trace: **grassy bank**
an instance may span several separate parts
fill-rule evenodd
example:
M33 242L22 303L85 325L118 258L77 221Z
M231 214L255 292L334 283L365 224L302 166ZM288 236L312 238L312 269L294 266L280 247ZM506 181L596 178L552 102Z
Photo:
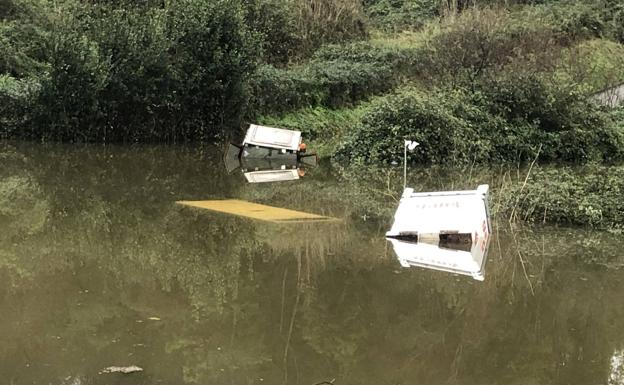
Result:
M415 31L390 34L376 33L368 43L349 44L329 49L330 55L321 50L319 56L348 63L375 63L375 68L392 68L392 89L383 95L372 80L362 83L371 86L367 92L350 93L359 96L347 99L346 106L322 102L312 115L309 106L298 110L261 116L260 122L302 130L321 148L324 155L330 153L342 161L372 164L390 163L399 160L402 139L415 139L423 145L410 156L412 161L421 163L468 164L472 163L527 162L539 155L541 161L591 162L621 160L624 148L624 126L619 113L605 110L588 99L590 94L624 81L624 70L621 66L624 47L618 39L618 4L602 3L616 13L608 15L595 4L563 1L533 6L491 7L471 7L458 14L441 15ZM334 119L347 115L350 119Z
M580 169L574 169L566 167L537 169L528 176L526 183L512 185L509 189L503 189L501 193L507 196L501 208L510 221L526 221L536 223L554 223L578 226L588 226L620 232L624 229L624 202L621 197L624 193L624 166L605 166L591 165Z

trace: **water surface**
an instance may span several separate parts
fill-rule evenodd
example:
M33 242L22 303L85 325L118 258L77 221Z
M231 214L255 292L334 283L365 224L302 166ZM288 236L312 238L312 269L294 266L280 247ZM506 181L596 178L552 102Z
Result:
M624 241L621 236L587 230L547 227L508 228L503 220L496 222L483 282L438 271L401 267L383 235L389 227L400 187L400 170L370 173L336 168L324 163L296 181L249 185L241 172L226 173L219 149L176 146L109 147L0 143L0 379L7 384L313 384L327 381L342 384L624 384L624 281L622 277ZM338 218L339 222L278 224L175 205L177 200L238 199ZM415 170L409 184L422 189L476 188L476 183L493 183L497 173L457 172ZM99 374L105 367L138 365L145 371L132 374Z

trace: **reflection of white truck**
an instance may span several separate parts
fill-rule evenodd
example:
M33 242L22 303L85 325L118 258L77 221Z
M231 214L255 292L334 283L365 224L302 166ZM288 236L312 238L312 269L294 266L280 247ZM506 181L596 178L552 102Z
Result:
M392 243L396 254L402 266L418 266L472 276L476 279L483 280L483 267L485 263L491 231L488 203L488 185L481 185L475 190L414 193L412 188L405 189L395 216L392 228L385 235Z
M244 176L249 183L259 183L274 182L296 180L300 178L302 172L301 169L295 168L288 169L284 165L282 168L274 170L270 170L252 171L244 172Z

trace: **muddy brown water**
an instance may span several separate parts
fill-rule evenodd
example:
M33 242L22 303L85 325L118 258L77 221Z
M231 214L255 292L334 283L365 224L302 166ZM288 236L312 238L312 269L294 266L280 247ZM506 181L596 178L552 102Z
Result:
M239 170L227 174L217 148L173 146L83 146L0 143L0 384L316 384L326 381L335 384L624 384L624 237L585 229L525 226L512 229L496 219L483 283L464 276L420 268L402 268L383 234L389 227L401 183L400 171L371 175L322 164L296 181L250 185ZM237 199L339 218L331 223L272 223L175 205L176 200ZM465 171L446 181L435 176L414 176L409 182L421 190L441 188L474 188L495 175L472 173L469 183ZM100 374L106 367L137 365L143 372Z

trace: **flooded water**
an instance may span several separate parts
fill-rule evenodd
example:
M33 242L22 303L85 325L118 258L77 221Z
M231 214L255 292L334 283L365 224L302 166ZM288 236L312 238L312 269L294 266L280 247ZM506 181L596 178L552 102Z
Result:
M482 283L469 277L420 268L402 268L384 233L389 229L401 187L401 170L371 173L335 168L323 162L298 179L275 183L248 183L240 169L227 174L218 149L165 146L120 147L13 144L0 144L0 382L6 384L318 384L325 381L335 384L624 384L624 241L620 235L577 229L538 227L509 229L504 218L495 221ZM179 205L174 202L218 199L234 199L339 219L335 221L280 223ZM475 188L477 183L491 183L495 173L414 171L409 184L420 189ZM110 366L138 366L144 371L130 374L100 373Z

